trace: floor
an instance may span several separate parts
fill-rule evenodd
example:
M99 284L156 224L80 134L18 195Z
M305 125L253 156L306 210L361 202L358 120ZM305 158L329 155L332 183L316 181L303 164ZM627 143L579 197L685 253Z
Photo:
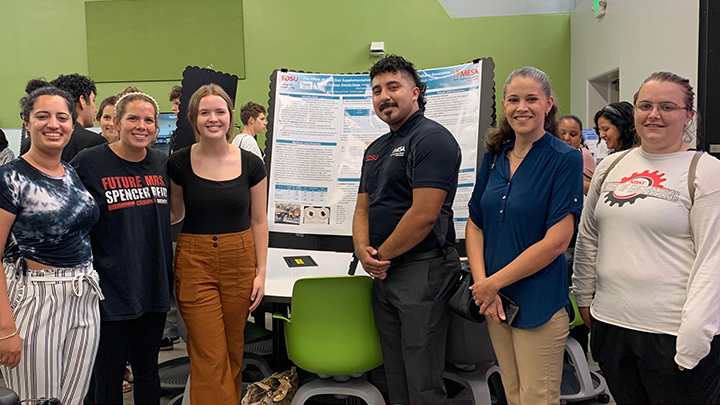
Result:
M451 397L448 401L448 405L472 405L472 398L469 392L460 386L450 382L448 384L448 392ZM174 349L170 351L161 351L159 354L159 363L180 357L187 356L186 344L181 340L174 345ZM364 401L345 398L341 399L335 398L331 396L313 397L313 403L326 405L330 404L349 405L362 405ZM181 392L164 392L160 404L163 405L167 404ZM124 404L129 405L134 404L132 391L124 394ZM596 363L590 361L590 369L596 371L599 369ZM598 400L581 402L581 404L599 404ZM0 376L0 385L5 386L4 382ZM616 404L611 397L610 404ZM379 387L382 389L386 387Z

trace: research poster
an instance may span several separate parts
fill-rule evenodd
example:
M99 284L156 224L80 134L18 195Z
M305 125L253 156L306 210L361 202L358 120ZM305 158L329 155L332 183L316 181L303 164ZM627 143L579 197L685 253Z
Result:
M371 81L368 75L340 75L287 72L278 71L274 95L273 122L268 203L269 230L275 232L351 236L353 216L360 178L364 150L373 141L390 130L388 126L375 114L372 103ZM475 183L478 141L482 61L450 67L418 71L421 78L427 85L425 116L443 125L454 135L462 149L462 160L457 191L453 208L457 238L464 239L468 210L467 206Z

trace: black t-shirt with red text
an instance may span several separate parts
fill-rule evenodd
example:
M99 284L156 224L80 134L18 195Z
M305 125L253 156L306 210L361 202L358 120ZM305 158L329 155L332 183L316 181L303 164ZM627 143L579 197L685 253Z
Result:
M135 319L148 312L167 312L173 283L172 268L172 250L168 196L167 156L156 150L148 148L146 157L141 162L130 162L117 155L105 144L81 151L71 162L83 183L100 207L100 219L90 234L95 268L100 276L100 284L106 299L100 303L101 316L104 321Z

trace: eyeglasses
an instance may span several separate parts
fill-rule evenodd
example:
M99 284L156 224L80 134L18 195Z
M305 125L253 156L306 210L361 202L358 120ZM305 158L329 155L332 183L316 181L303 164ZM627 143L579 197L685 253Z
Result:
M672 102L663 102L655 104L648 102L640 102L635 105L635 107L638 111L647 112L651 112L655 106L657 106L659 113L671 113L678 110L683 109L687 110L687 107L681 107L676 104Z

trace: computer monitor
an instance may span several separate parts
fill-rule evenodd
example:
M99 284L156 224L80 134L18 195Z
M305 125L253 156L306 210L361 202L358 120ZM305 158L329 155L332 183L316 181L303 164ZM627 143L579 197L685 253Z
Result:
M177 128L177 120L173 112L168 113L159 113L158 122L158 137L154 145L158 149L162 151L167 152L169 148L169 141L172 134Z
M167 143L172 133L176 130L177 126L177 120L173 112L169 113L160 113L158 120L158 130L159 128L158 137L158 144L162 138L166 141L162 143Z

